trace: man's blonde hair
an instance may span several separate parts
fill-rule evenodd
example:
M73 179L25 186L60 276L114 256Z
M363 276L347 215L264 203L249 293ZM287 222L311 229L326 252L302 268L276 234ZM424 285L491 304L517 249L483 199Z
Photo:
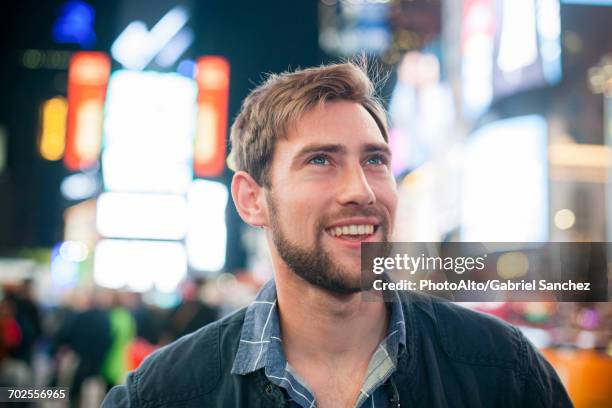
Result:
M260 186L270 186L269 171L277 139L286 138L288 126L295 124L304 114L321 102L341 100L351 101L361 104L375 120L385 140L388 141L387 126L385 111L375 93L375 87L367 74L367 64L348 62L305 69L269 76L266 81L255 89L245 98L240 111L231 128L231 139L232 149L229 162L233 170L248 172Z

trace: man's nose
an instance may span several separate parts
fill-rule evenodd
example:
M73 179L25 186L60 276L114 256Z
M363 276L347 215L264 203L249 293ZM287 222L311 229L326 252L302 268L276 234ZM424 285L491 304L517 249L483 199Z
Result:
M338 202L342 205L371 205L376 201L376 197L370 185L361 165L355 165L345 170L341 181L340 192L338 196Z

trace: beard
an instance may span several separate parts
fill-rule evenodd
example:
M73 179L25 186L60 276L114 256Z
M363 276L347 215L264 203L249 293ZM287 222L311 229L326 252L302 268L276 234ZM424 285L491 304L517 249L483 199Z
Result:
M279 255L292 271L307 282L317 287L338 295L349 295L371 289L375 276L372 271L366 271L357 274L336 262L328 251L324 249L322 244L326 225L330 224L325 220L362 216L377 217L380 223L378 227L382 233L382 242L388 242L389 222L386 214L382 209L371 207L359 207L344 210L330 217L321 220L316 226L316 233L313 245L309 247L301 246L290 241L284 232L280 223L281 218L275 201L271 192L265 196L270 212L270 224L273 241Z

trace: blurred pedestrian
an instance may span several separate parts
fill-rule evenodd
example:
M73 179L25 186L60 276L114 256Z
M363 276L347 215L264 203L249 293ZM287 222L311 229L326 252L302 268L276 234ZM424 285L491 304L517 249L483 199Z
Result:
M15 309L12 301L5 297L0 300L0 386L21 386L23 387L31 385L32 373L28 366L21 360L14 358L14 355L21 345L23 338L21 329L15 317Z
M219 315L217 309L212 306L205 303L201 300L202 287L204 286L204 282L201 278L194 280L185 282L182 287L182 301L170 313L165 324L162 336L161 343L166 344L195 331L204 326L218 319Z
M19 359L30 365L35 346L42 335L42 330L41 317L39 308L34 299L32 291L32 280L26 279L15 288L7 293L7 299L11 301L15 309L14 314L21 331L22 339L18 347L14 352L14 356Z
M123 382L128 372L129 357L128 350L135 337L136 331L136 325L134 319L127 308L122 304L121 295L114 291L112 306L108 313L111 337L111 344L102 368L102 373L107 385L108 390L117 384Z
M11 303L8 299L4 298L0 301L0 362L9 355L10 352L18 348L19 344L21 343L22 337L20 328L15 318L14 319L13 307Z
M76 369L69 388L71 406L78 407L81 395L81 388L86 379L101 375L103 365L112 342L107 304L104 292L97 290L93 297L93 301L86 296L81 297L82 304L81 309L72 314L68 314L55 338L55 346L57 350L63 346L67 347L75 353L78 360Z

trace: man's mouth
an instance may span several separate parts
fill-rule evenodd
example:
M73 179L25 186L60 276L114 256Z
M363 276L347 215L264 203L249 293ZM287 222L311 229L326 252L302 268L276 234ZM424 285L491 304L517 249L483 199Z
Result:
M327 233L336 238L353 241L362 241L367 239L375 234L378 229L378 225L368 224L349 224L351 225L346 225L327 228L326 231Z

